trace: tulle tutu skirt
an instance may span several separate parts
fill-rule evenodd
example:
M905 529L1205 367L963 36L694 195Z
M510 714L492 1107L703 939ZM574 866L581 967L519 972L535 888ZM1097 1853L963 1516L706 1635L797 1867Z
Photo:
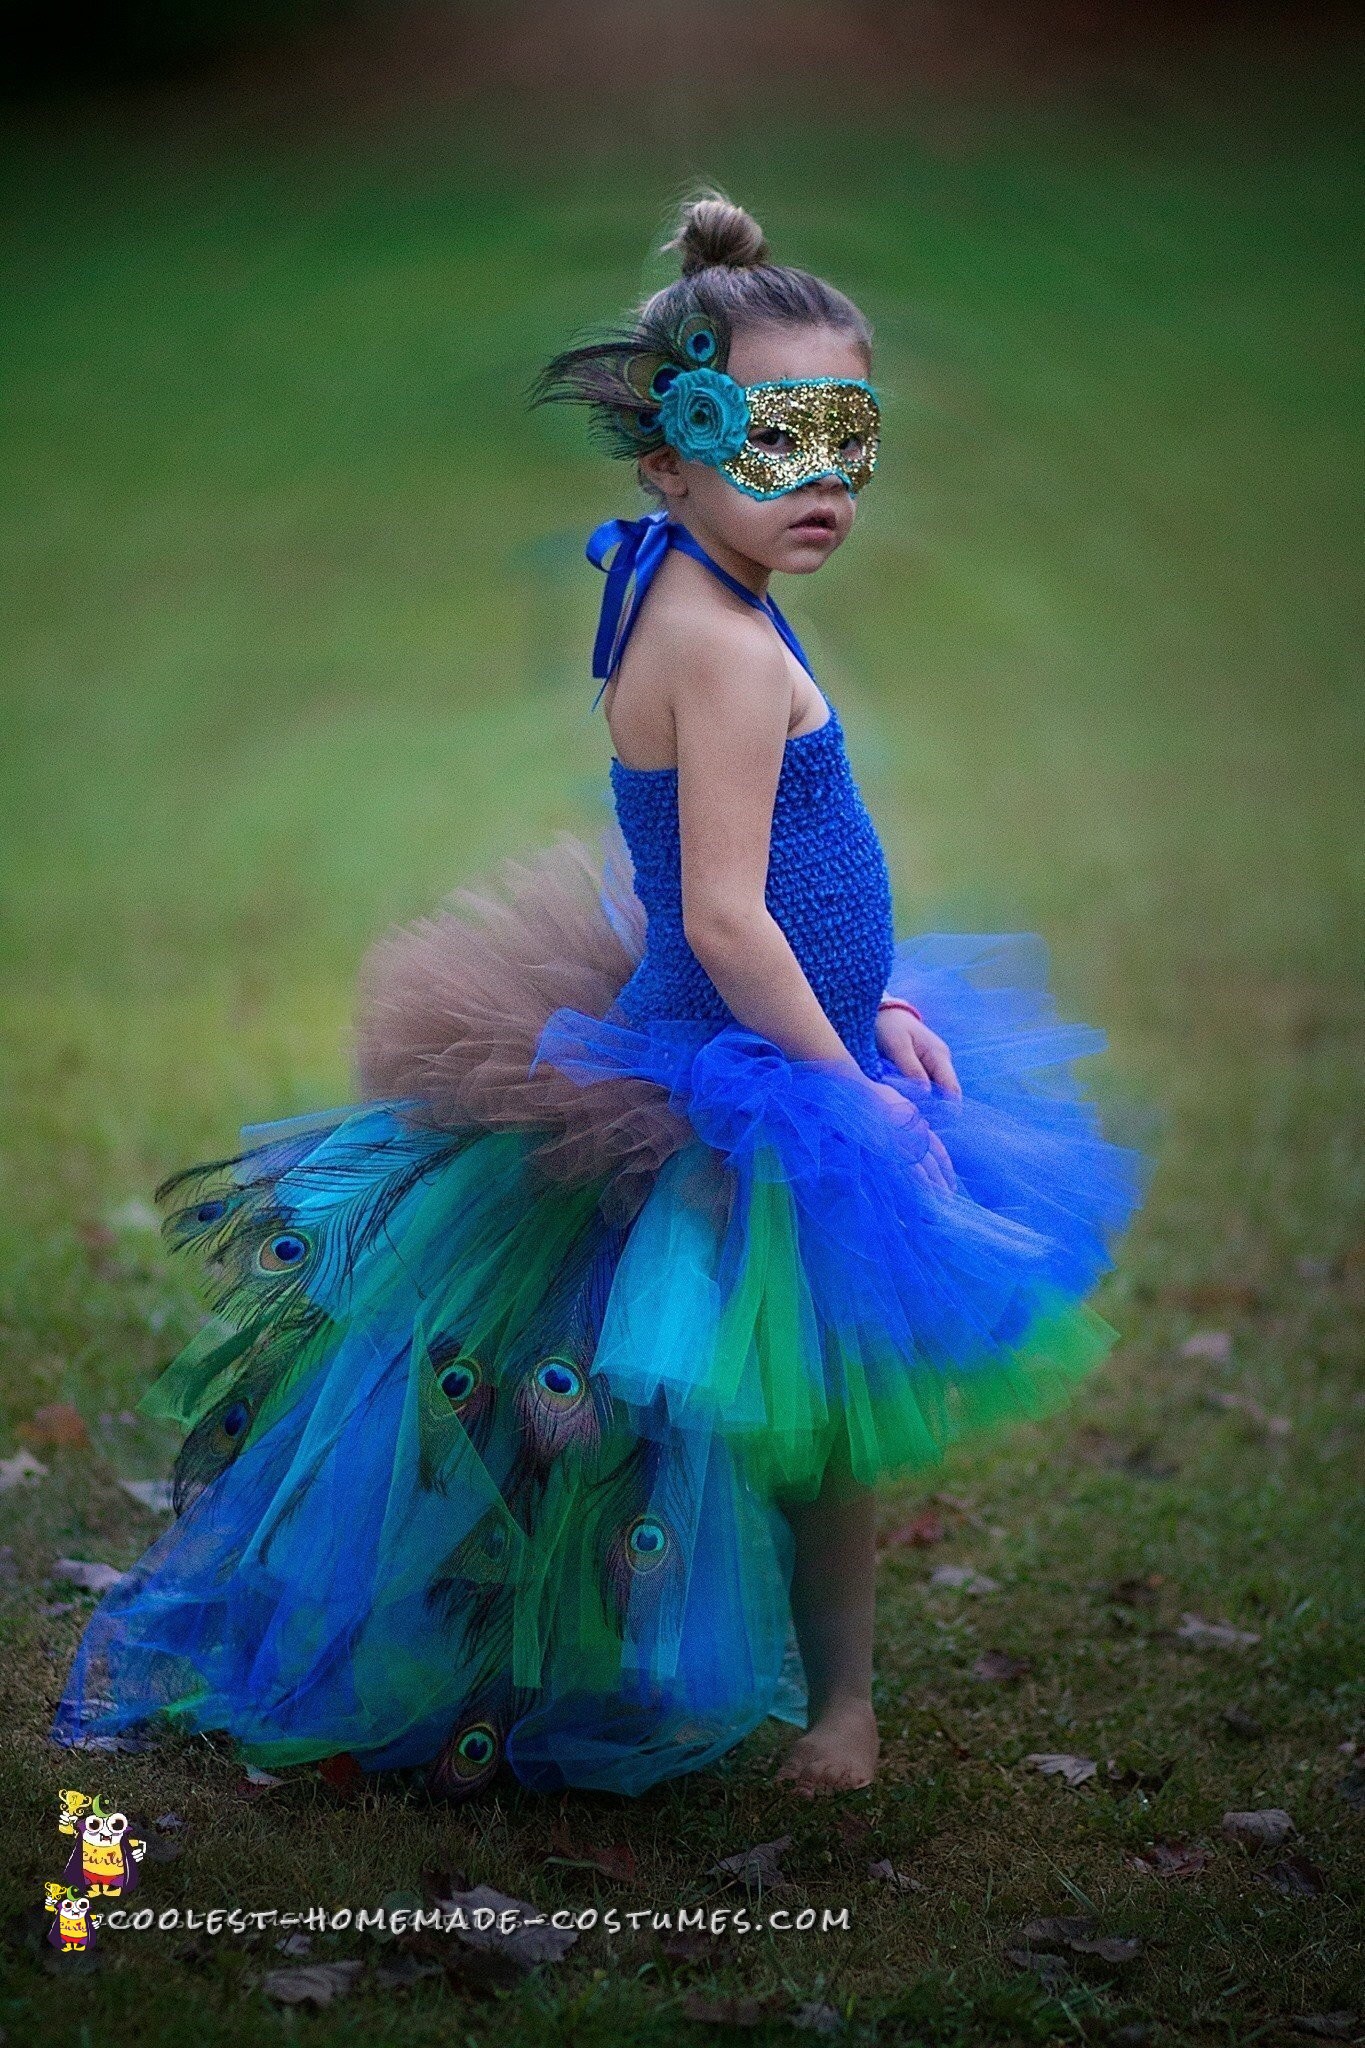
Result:
M1142 1193L1142 1158L1106 1138L1072 1068L1104 1040L1055 1016L1038 939L930 934L899 942L889 982L948 1043L963 1088L960 1101L884 1070L919 1115L903 1123L833 1063L791 1060L750 1030L671 1018L632 1024L615 1000L643 949L644 917L615 825L593 853L568 834L489 894L460 890L451 909L381 940L366 965L359 1030L360 1107L248 1130L244 1152L167 1184L167 1233L197 1261L213 1320L152 1387L143 1407L187 1432L175 1473L177 1520L101 1604L82 1641L53 1730L60 1742L103 1741L159 1727L227 1733L247 1759L273 1767L349 1752L368 1770L420 1768L438 1793L468 1797L505 1766L531 1787L585 1786L631 1793L716 1759L771 1713L804 1718L790 1612L791 1538L781 1502L813 1496L831 1462L863 1484L929 1467L959 1438L1057 1406L1115 1336L1086 1300Z

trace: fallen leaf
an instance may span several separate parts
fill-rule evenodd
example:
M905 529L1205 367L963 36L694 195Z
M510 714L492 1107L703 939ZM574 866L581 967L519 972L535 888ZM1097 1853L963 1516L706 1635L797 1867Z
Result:
M1295 1829L1294 1821L1287 1811L1276 1808L1225 1812L1222 1821L1223 1833L1249 1847L1278 1847Z
M283 1783L283 1779L252 1764L245 1764L242 1776L233 1788L236 1798L246 1801L252 1801L258 1799L271 1789Z
M352 1754L344 1752L320 1760L317 1765L318 1775L333 1791L344 1797L357 1796L363 1790L365 1774Z
M35 1484L48 1477L48 1468L44 1465L26 1449L22 1449L12 1458L0 1461L0 1495L20 1486Z
M1070 1968L1065 1958L1054 1953L1038 1952L1026 1947L1017 1945L1005 1948L1005 1959L1014 1966L1035 1974L1050 1989L1058 1988L1070 1975Z
M1042 1775L1061 1777L1069 1787L1076 1788L1096 1776L1098 1767L1094 1760L1069 1753L1032 1753L1024 1758L1025 1764L1037 1769Z
M973 1675L978 1679L986 1682L1014 1684L1030 1673L1032 1666L1028 1660L1017 1658L1005 1652L993 1650L986 1652L976 1660L972 1667Z
M135 1501L151 1513L160 1514L173 1512L173 1486L169 1480L140 1480L120 1479L118 1483L121 1489Z
M286 2005L313 2004L321 2008L349 1992L363 1967L361 1961L343 1961L267 1972L262 1979L262 1988L271 1999Z
M1151 1607L1156 1606L1160 1589L1166 1584L1165 1575L1158 1573L1152 1573L1145 1576L1129 1576L1113 1582L1107 1590L1107 1597L1113 1604L1135 1607Z
M958 1590L971 1595L993 1594L1001 1590L999 1583L969 1566L964 1565L944 1564L934 1569L929 1578L929 1584L934 1587Z
M68 1402L42 1406L16 1431L21 1439L33 1445L69 1449L88 1449L90 1442L88 1428L78 1409Z
M1144 1874L1175 1880L1197 1876L1206 1868L1212 1857L1208 1847L1179 1838L1162 1838L1148 1844L1142 1852L1127 1852L1124 1857L1129 1867Z
M1259 1741L1264 1739L1265 1729L1249 1712L1234 1704L1225 1708L1222 1717L1223 1726L1231 1734L1245 1741Z
M788 1883L780 1868L781 1855L790 1847L792 1837L788 1834L714 1862L710 1867L713 1872L736 1876L750 1889L768 1890Z
M1226 1363L1232 1358L1232 1335L1224 1330L1208 1330L1191 1334L1180 1346L1180 1356L1189 1359L1200 1359L1218 1363Z
M154 1825L163 1832L171 1833L181 1829L186 1825L183 1819L177 1812L169 1812L156 1818Z
M446 1913L460 1911L470 1924L450 1930L471 1948L495 1953L511 1960L526 1971L544 1962L558 1962L579 1937L578 1930L554 1928L535 1906L481 1885L434 1902ZM496 1918L489 1927L475 1926L473 1915L485 1907L497 1915L516 1913L515 1925L504 1932Z
M103 1562L59 1558L55 1562L50 1576L55 1581L67 1583L87 1591L103 1594L123 1580L125 1573Z
M895 1890L905 1892L924 1890L922 1884L912 1876L897 1869L889 1859L869 1863L867 1874L870 1880L887 1883Z
M312 1945L311 1935L296 1932L277 1941L275 1945L278 1951L288 1956L297 1958L309 1955Z
M1231 1391L1213 1391L1207 1395L1208 1405L1225 1412L1240 1413L1271 1437L1281 1440L1291 1434L1293 1426L1289 1418L1268 1413L1262 1405L1251 1396Z
M401 1991L426 1978L443 1975L442 1964L435 1961L422 1961L414 1954L404 1951L376 1966L374 1978L377 1988L388 1991Z
M1258 1874L1258 1881L1266 1883L1285 1896L1305 1898L1322 1896L1328 1890L1328 1880L1324 1871L1306 1856L1292 1855L1277 1862Z
M1195 1647L1238 1649L1255 1646L1262 1639L1258 1633L1240 1630L1226 1622L1210 1623L1197 1614L1187 1612L1182 1615L1181 1622L1175 1633L1177 1637Z
M598 1848L574 1845L562 1823L556 1823L551 1835L553 1853L544 1859L547 1864L594 1870L616 1883L631 1885L638 1881L637 1862L633 1851L627 1844L616 1844Z
M947 1531L944 1521L930 1510L923 1509L879 1538L880 1546L886 1548L929 1548L945 1540Z
M1035 1944L1061 1945L1078 1954L1092 1955L1114 1964L1132 1962L1141 1952L1142 1944L1140 1938L1101 1934L1096 1920L1089 1916L1055 1916L1033 1919L1021 1931L1021 1939L1031 1947Z
M1354 2039L1362 2024L1362 2015L1349 2011L1335 2011L1328 2014L1296 2016L1289 2022L1294 2031L1322 2039L1337 2041L1349 2041Z

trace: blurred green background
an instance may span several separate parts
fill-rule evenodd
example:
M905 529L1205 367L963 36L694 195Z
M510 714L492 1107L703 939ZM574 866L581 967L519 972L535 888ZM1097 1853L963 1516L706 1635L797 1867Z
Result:
M0 162L7 282L0 442L4 697L0 967L0 1412L12 1430L41 1402L74 1402L113 1471L118 1420L194 1319L136 1216L161 1174L231 1148L239 1125L346 1099L352 976L370 937L565 826L589 836L606 820L607 737L587 668L598 581L580 553L592 525L638 504L631 476L588 451L575 419L527 413L524 388L545 355L668 274L649 252L681 190L713 178L759 215L779 256L832 275L874 319L887 438L853 541L819 579L781 590L839 709L896 878L898 927L1031 928L1049 939L1063 1007L1106 1027L1113 1047L1094 1084L1159 1157L1152 1198L1100 1303L1126 1335L1102 1398L1135 1429L1185 1443L1189 1491L1148 1525L1139 1489L1118 1503L1144 1558L1221 1612L1241 1602L1285 1653L1308 1657L1321 1753L1360 1725L1359 1552L1351 1469L1362 1448L1362 955L1358 42L1337 17L1128 15L793 5L318 9L298 35L156 40L110 79L53 58L8 110ZM3 1623L10 1701L35 1758L68 1639L18 1608ZM100 1525L86 1466L55 1472L16 1528L32 1564ZM1054 1542L1079 1559L1114 1539L1108 1515L1035 1466L1030 1501L1055 1499ZM1273 1453L1205 1400L1207 1374L1296 1418ZM1208 1317L1237 1326L1227 1372L1177 1362L1180 1341ZM976 1483L1018 1485L989 1454Z

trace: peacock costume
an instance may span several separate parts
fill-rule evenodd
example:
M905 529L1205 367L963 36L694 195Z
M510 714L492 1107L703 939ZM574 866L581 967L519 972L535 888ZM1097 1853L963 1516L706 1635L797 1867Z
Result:
M780 1501L815 1493L833 1456L865 1484L923 1468L972 1431L1054 1407L1115 1335L1086 1301L1140 1195L1141 1158L1106 1139L1070 1065L1103 1045L1098 1031L1057 1021L1038 939L934 934L895 940L887 863L851 771L836 706L786 742L773 811L766 903L862 1073L893 1084L919 1114L901 1123L845 1068L789 1057L736 1019L685 942L676 771L609 764L616 819L591 850L572 835L373 948L361 979L358 1107L249 1129L237 1158L181 1173L162 1189L170 1240L198 1262L213 1319L149 1390L143 1409L187 1431L175 1474L176 1520L102 1603L84 1634L53 1729L58 1741L83 1744L166 1726L228 1733L247 1759L273 1768L349 1751L366 1770L420 1768L436 1792L468 1797L504 1767L529 1786L641 1790L717 1759L772 1713L804 1720L789 1601L791 1537ZM871 387L739 387L723 376L715 320L646 351L622 348L638 441L663 431L761 497L833 471L857 489L876 460ZM660 513L599 529L588 552L608 573L594 672L613 672L667 549L682 547L763 612L809 671L786 619L716 565L687 530ZM911 1001L951 1048L963 1095L918 1089L879 1053L874 1026L884 992ZM753 458L734 437L741 418L785 416L787 449ZM951 1179L925 1169L933 1139L951 1159Z

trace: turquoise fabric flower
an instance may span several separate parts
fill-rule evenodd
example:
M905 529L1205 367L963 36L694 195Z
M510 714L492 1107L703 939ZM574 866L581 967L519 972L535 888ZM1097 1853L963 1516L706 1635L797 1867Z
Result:
M717 466L732 458L745 444L750 416L746 389L727 374L706 368L679 371L662 396L659 405L659 427L668 443L686 458Z

